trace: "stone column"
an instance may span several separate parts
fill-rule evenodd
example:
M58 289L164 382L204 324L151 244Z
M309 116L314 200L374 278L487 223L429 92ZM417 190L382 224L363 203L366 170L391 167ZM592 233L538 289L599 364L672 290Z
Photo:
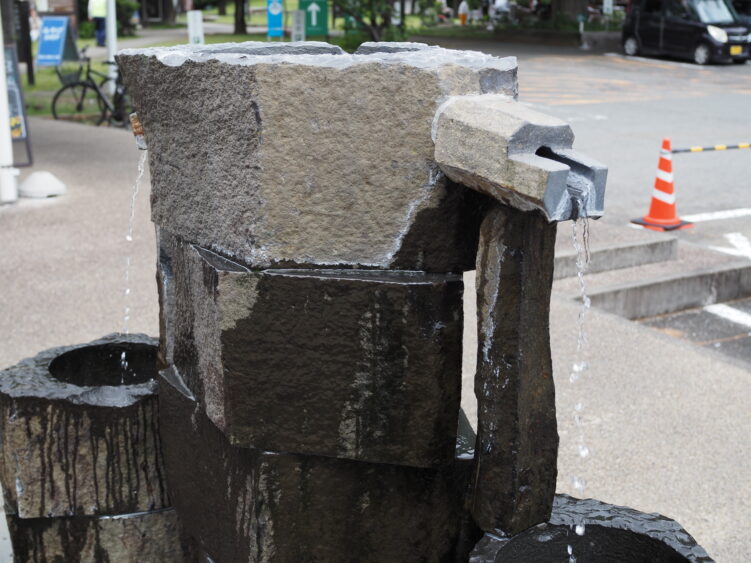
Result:
M478 356L475 391L478 401L478 434L475 452L475 471L471 509L476 522L483 530L514 534L546 520L549 516L555 491L558 438L556 424L553 375L549 338L549 306L553 274L556 223L550 223L540 212L524 212L497 203L488 212L482 224L477 264Z

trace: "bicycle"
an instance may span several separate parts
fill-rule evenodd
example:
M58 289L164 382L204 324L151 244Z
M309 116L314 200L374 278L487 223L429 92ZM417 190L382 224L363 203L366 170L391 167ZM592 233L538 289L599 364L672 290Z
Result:
M109 125L127 127L129 123L129 116L132 111L132 105L119 69L115 78L114 93L111 99L105 92L107 85L112 79L107 75L91 68L91 59L85 56L86 48L81 52L81 61L74 72L64 73L59 66L56 71L63 86L56 93L52 101L52 114L55 119L100 125L106 121ZM117 66L115 62L107 61L106 64ZM80 79L83 73L85 78Z

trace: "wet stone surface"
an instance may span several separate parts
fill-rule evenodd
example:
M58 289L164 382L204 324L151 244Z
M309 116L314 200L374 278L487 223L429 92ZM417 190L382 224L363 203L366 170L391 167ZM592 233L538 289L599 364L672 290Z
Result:
M655 513L647 514L629 508L612 505L592 499L578 499L564 495L556 495L551 516L548 522L533 527L509 538L485 535L472 552L469 559L469 563L509 563L523 561L567 561L571 552L578 562L591 563L640 563L648 561L652 563L708 563L713 561L702 547L675 521ZM576 526L584 523L583 535L576 532Z
M498 204L486 217L482 225L480 251L477 262L478 355L475 391L478 401L478 431L475 459L476 465L471 514L482 530L513 534L546 520L549 516L556 485L558 440L548 323L556 228L539 213L526 213Z
M460 276L398 271L302 270L249 271L210 252L188 245L178 245L170 260L175 294L173 310L163 311L174 331L174 364L185 377L186 384L212 420L235 445L259 449L425 467L443 465L453 460L461 389L462 283Z
M369 267L456 273L473 267L477 229L471 225L477 195L449 181L435 164L431 130L435 111L447 96L488 93L516 95L516 59L502 59L474 52L425 47L386 53L382 45L369 45L369 54L333 54L307 55L281 54L256 42L232 46L125 50L117 56L149 145L153 222L183 238L255 268Z
M14 559L15 563L50 563L54 562L77 563L93 562L128 563L183 563L191 560L180 540L177 513L172 509L111 517L84 517L21 519L15 516L8 516L9 529L13 539Z
M91 343L47 350L0 373L0 436L1 440L0 473L7 512L25 518L128 513L164 508L170 505L164 475L158 426L158 408L155 377L156 341L144 335L111 335ZM128 367L121 365L123 351ZM100 380L104 385L93 385Z
M311 456L290 455L233 447L190 397L178 375L171 369L163 372L160 388L165 460L175 504L187 532L216 561L325 561L329 563L360 561L378 562L411 561L452 561L456 550L466 560L467 546L459 547L460 538L475 540L474 531L462 527L462 503L472 464L464 463L439 470L414 468Z

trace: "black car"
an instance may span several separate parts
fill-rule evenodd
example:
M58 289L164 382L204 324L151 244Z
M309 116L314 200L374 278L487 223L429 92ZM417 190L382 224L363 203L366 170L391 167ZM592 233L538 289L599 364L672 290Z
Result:
M623 48L626 55L649 54L659 54L690 58L696 63L702 65L711 62L724 62L745 63L749 57L749 28L741 23L734 9L727 0L634 0L623 26Z
M733 6L738 16L740 22L747 27L751 28L751 0L733 0Z

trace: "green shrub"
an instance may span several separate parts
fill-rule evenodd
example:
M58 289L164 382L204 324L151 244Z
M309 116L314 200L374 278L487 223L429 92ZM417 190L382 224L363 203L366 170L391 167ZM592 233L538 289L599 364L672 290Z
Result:
M80 21L78 29L78 37L82 39L90 39L94 38L95 34L95 27L93 21Z

